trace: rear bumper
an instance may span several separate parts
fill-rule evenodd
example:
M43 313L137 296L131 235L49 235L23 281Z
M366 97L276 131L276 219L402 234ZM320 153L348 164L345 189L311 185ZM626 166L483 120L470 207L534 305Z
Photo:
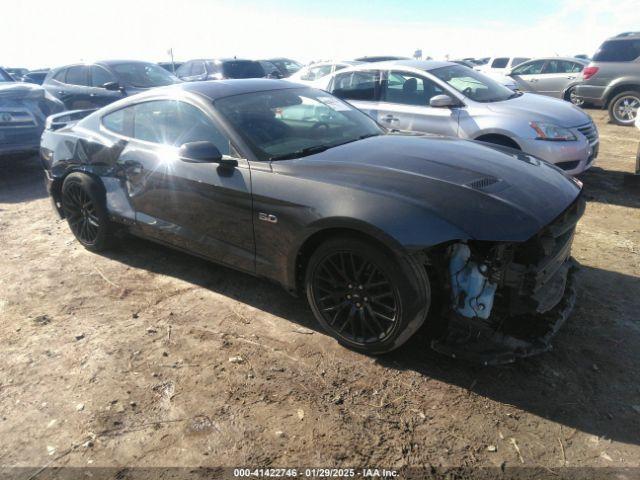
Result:
M40 143L40 137L42 133L42 128L34 127L19 127L17 128L4 128L0 129L0 155L7 155L21 153L37 153Z
M63 211L60 198L58 198L57 191L54 187L55 179L51 176L51 172L46 168L44 169L45 175L45 185L48 193L51 200L52 205L54 209L60 218L64 218L64 211Z
M606 86L602 86L585 84L581 84L576 87L576 94L585 101L596 106L602 107L606 105L607 92L608 88Z

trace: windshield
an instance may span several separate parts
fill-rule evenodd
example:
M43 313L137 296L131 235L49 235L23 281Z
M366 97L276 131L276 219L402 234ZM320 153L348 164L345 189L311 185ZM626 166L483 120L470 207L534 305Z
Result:
M466 97L474 101L486 103L491 102L503 101L520 95L490 78L472 69L459 65L454 65L438 68L430 71L430 73L445 82Z
M288 76L289 76L298 71L302 66L302 65L292 60L286 59L273 59L268 61L275 64L280 71Z
M355 108L325 92L307 88L264 91L228 97L216 101L214 105L251 147L257 157L262 160L281 160L301 157L359 139L383 134L384 130L369 117Z
M128 63L114 64L110 65L111 70L116 74L120 83L126 86L144 88L148 88L164 86L180 82L177 78L158 65L153 64L139 63Z
M234 79L251 78L260 78L265 76L265 71L259 63L255 61L225 61L222 66L223 74L226 78Z
M2 69L0 67L0 82L12 82L14 81L12 77Z

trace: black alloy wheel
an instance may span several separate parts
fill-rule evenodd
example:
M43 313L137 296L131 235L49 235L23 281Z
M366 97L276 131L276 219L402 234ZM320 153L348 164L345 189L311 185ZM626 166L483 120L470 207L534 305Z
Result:
M99 181L88 175L79 172L75 172L68 175L63 182L61 194L61 201L64 213L70 228L77 240L86 248L93 251L103 251L112 245L116 228L109 218L105 204L105 196L104 189Z
M415 268L407 258L398 257L371 243L357 238L334 238L323 244L314 252L307 267L305 285L308 301L316 318L323 327L343 345L365 353L374 354L386 353L404 344L424 322L430 301L430 289L424 268Z
M374 262L352 251L334 252L327 256L318 264L313 280L313 294L319 309L325 320L338 335L348 341L363 345L384 340L397 325L399 314L399 302L397 289L392 285L389 279Z
M62 201L64 210L70 227L76 238L86 245L95 245L97 239L100 226L100 222L93 201L80 184L74 183L65 190Z
M566 99L575 105L581 107L584 105L584 100L580 97L578 96L576 87L574 86L575 87L571 87L567 95Z

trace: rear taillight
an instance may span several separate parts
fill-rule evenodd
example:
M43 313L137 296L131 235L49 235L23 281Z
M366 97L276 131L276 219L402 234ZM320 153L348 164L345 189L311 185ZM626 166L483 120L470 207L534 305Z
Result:
M583 70L583 76L584 80L587 80L594 76L598 71L600 69L597 67L585 67Z

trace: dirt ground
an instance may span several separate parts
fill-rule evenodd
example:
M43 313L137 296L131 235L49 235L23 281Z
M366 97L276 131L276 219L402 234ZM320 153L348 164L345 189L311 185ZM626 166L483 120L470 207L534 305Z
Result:
M623 189L623 172L632 172L640 132L606 123L606 111L590 110L600 129L602 145L596 167L582 176L588 198L587 212L578 228L573 254L580 263L578 304L573 315L554 340L554 351L504 367L482 367L449 360L430 351L420 333L398 352L375 359L346 350L318 329L305 303L272 284L139 239L129 238L109 255L95 255L78 246L64 221L57 219L44 190L42 172L35 160L2 164L0 176L0 467L26 467L20 474L29 479L42 467L260 466L265 467L429 467L438 471L477 472L476 468L489 467L515 472L522 467L537 467L556 476L562 467L640 467L640 190ZM593 469L601 479L608 471Z

